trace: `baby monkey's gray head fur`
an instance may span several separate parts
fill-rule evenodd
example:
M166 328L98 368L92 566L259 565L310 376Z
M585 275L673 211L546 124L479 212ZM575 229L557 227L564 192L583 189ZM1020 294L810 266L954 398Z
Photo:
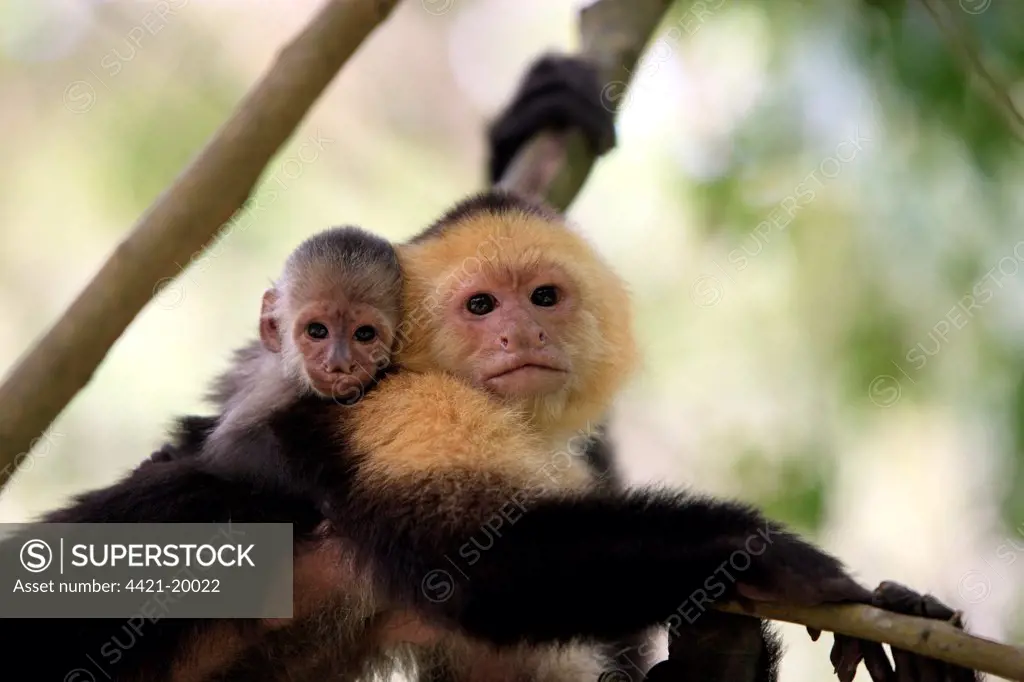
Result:
M278 345L269 344L261 325L261 336L269 349L280 352L285 372L299 382L304 391L312 391L324 397L339 398L339 390L357 399L379 370L389 364L395 334L401 318L402 274L395 248L387 241L355 226L329 228L305 240L290 255L274 288L265 294L263 316L271 318Z

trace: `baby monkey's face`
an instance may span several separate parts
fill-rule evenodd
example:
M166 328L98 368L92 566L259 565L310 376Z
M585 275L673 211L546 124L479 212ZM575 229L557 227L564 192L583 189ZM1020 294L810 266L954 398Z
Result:
M302 371L314 393L347 404L357 401L370 386L378 372L389 363L395 323L374 306L360 302L332 300L328 301L315 301L299 308L290 331L292 340L302 359Z

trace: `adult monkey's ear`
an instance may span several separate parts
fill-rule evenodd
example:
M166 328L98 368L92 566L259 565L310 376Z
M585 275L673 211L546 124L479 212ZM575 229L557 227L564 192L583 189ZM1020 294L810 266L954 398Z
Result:
M579 129L596 157L615 147L614 108L606 105L602 96L602 88L596 67L586 60L578 57L553 54L545 54L538 58L527 71L510 102L488 130L490 183L494 184L500 180L519 151L534 135L546 130L560 132L570 129Z
M282 346L281 331L278 324L278 318L275 310L278 297L277 289L271 288L265 291L262 299L259 330L261 342L266 349L276 353L280 351Z

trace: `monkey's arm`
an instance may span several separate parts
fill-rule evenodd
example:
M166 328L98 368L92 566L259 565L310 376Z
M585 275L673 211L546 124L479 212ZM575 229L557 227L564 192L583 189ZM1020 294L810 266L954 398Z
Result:
M662 492L635 492L628 495L590 495L576 499L542 499L524 503L521 516L512 516L518 498L495 491L474 495L461 492L466 480L446 486L422 480L415 490L389 490L399 506L392 508L371 494L373 510L358 510L357 494L342 515L350 520L345 535L375 556L373 573L385 583L385 590L431 618L498 645L571 641L579 637L609 641L656 624L681 625L692 622L689 644L711 638L700 647L700 668L708 680L767 682L775 679L779 644L762 622L748 617L743 623L709 610L713 602L746 596L795 603L859 602L899 611L899 603L862 588L844 571L838 561L746 507ZM864 660L875 682L975 682L975 673L915 655L897 652L895 677L878 645L840 639L832 654L842 682L849 682L859 661ZM942 619L944 613L920 609L919 614ZM713 656L706 649L717 640L719 647ZM478 517L477 511L489 508L496 512Z
M353 492L344 508L337 502L337 517L345 520L344 531L375 563L375 572L389 592L468 633L498 643L565 641L581 636L609 640L704 609L714 599L731 599L744 594L805 604L869 600L871 594L849 577L837 560L742 506L661 492L635 492L625 495L594 494L572 499L519 500L525 511L512 523L506 520L518 498L498 486L451 479L419 481L414 485Z
M602 102L602 87L595 68L581 58L556 55L544 55L536 60L527 72L510 102L488 130L489 154L488 169L491 184L499 181L522 146L534 135L544 130L559 131L572 128L580 130L596 154L602 154L615 145L614 111Z

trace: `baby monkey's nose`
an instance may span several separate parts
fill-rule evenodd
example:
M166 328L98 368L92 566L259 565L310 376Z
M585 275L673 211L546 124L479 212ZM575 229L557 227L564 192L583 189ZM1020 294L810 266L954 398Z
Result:
M354 369L353 357L346 344L339 344L334 345L329 355L325 364L326 371L330 373L340 373L351 374Z

